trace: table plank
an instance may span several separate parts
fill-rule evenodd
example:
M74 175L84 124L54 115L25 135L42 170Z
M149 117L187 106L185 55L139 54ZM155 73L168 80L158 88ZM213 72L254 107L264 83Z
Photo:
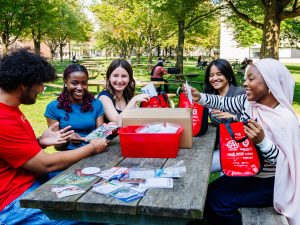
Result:
M184 224L191 219L201 219L203 215L204 204L206 195L209 176L209 172L216 135L216 127L209 126L207 133L203 136L193 138L193 149L180 149L179 156L173 159L147 158L122 158L117 138L113 140L107 151L101 154L90 157L80 161L62 173L59 177L64 175L73 173L75 169L90 166L97 166L104 170L116 165L129 167L158 168L171 166L183 160L188 172L183 178L174 179L174 189L149 189L141 200L126 203L114 198L99 194L91 191L91 185L100 180L99 178L81 186L87 191L86 193L59 199L49 190L53 185L53 179L40 187L35 191L21 199L21 207L27 207L44 209L52 218L61 219L75 219L80 221L107 222L112 222L128 224Z
M145 215L156 215L177 217L186 218L193 218L197 219L202 218L206 195L209 176L209 170L211 163L213 150L216 136L215 133L216 132L215 128L210 127L205 135L201 137L193 137L193 149L182 149L176 159L169 159L164 167L175 165L179 161L183 160L187 170L186 176L178 179L174 179L174 188L166 190L160 189L149 189L146 196L141 201L139 204L139 213Z
M106 212L124 214L129 214L133 215L137 214L137 207L139 200L134 201L126 203L110 196L100 195L91 191L89 191L77 201L77 210L82 211ZM121 166L130 168L134 167L149 168L161 168L168 159L154 158L126 158L117 166Z
M75 169L87 167L92 166L97 166L103 170L108 169L118 164L124 159L121 155L120 149L118 143L119 143L118 138L111 141L106 151L100 154L89 157L82 160L70 167L54 178L39 187L36 191L32 192L21 199L20 203L22 207L36 208L45 209L56 209L71 210L75 210L76 206L76 201L85 193L67 197L60 199L56 197L55 193L50 191L53 186L55 180L62 176L68 176L73 173L74 173ZM94 184L100 180L100 178L96 178L88 183L78 185L82 188L87 191Z

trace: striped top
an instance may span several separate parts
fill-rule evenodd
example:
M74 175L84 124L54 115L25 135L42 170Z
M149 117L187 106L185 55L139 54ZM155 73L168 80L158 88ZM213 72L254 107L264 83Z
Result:
M233 113L237 113L241 114L240 120L247 119L255 119L246 113L247 109L250 107L250 103L248 102L245 94L234 97L224 97L217 95L213 95L205 94L201 93L201 98L199 102L201 105L205 105L209 108L213 108ZM275 176L276 163L279 150L277 146L266 136L263 141L257 145L264 159L264 165L260 173L256 175L256 177L265 178ZM282 106L278 105L274 110Z

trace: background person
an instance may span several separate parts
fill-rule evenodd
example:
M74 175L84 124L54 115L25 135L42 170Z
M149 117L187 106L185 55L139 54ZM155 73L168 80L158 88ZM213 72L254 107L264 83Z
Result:
M133 108L137 107L137 104L143 101L148 101L150 97L145 94L141 94L134 96L135 90L135 81L133 77L133 71L131 66L126 60L122 59L116 59L110 64L107 70L106 75L106 85L104 90L99 93L98 97L101 101L103 105L105 114L105 122L114 122L121 126L122 122L122 113L125 109L129 108Z
M167 82L168 81L163 78L163 76L168 73L167 72L164 68L163 62L159 62L152 68L151 73L151 81L161 81L165 82L164 87L164 91L165 93L169 93L169 91ZM160 86L156 89L159 94L161 91L161 85L158 85Z
M248 124L244 126L245 133L258 147L264 159L264 166L261 172L255 176L251 177L234 177L222 176L209 185L204 213L210 225L219 224L241 225L242 223L238 208L247 207L265 207L273 205L276 211L287 217L290 225L300 225L300 183L300 138L299 123L296 115L292 107L295 82L288 69L278 61L273 59L263 59L258 61L247 70L246 79L244 83L246 94L230 98L215 95L201 94L194 88L192 88L193 99L206 106L212 108L219 108L224 110L242 113L241 119L248 119Z
M197 63L196 67L201 67L202 63L202 57L200 54L197 59Z
M238 87L236 81L234 73L232 68L230 64L227 60L223 59L218 59L211 61L207 67L205 74L205 81L204 79L205 84L204 93L213 94L228 97L233 97L239 95L245 94L245 90L241 87ZM239 121L241 114L239 113L231 113L222 111L218 109L209 109L209 116L213 124L218 127L222 123L228 121ZM219 156L220 154L219 150L214 151L211 169L211 172L221 171L220 158Z
M73 133L66 144L55 145L56 150L70 150L75 149L86 144L84 141L84 137L94 130L94 129L103 124L104 119L104 110L101 102L97 99L95 99L93 94L88 91L88 72L84 66L79 64L70 64L64 71L63 77L64 83L64 87L57 99L48 104L45 113L46 120L49 127L53 125L54 123L59 122L60 129L71 126L75 133Z
M57 152L53 154L46 153L42 148L55 144L65 143L73 131L67 131L70 127L58 130L59 123L55 123L44 132L41 137L37 139L29 122L19 108L21 104L31 105L36 102L37 95L43 91L44 87L43 83L53 81L56 77L54 69L45 59L39 56L22 49L4 56L0 61L0 150L0 224L20 224L24 225L41 224L50 225L59 224L63 225L72 224L81 224L74 221L60 221L50 220L40 209L26 208L21 208L19 199L34 190L42 184L41 175L54 171L64 169L84 158L102 152L105 148L107 144L103 139L95 139L89 144L72 151Z

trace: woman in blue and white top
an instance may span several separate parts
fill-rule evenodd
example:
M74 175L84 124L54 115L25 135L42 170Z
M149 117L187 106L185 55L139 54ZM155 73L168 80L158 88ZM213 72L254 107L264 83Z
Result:
M276 211L287 217L290 225L300 225L300 138L299 123L296 115L292 107L295 81L287 68L278 61L273 59L263 59L250 66L246 73L246 79L244 83L246 94L235 97L224 97L216 95L201 94L194 88L192 88L193 100L210 108L216 108L227 111L237 113L241 113L241 119L248 119L248 124L244 126L245 133L259 148L265 162L263 170L257 175L252 177L234 177L222 176L209 185L204 213L210 225L218 224L227 225L241 225L242 223L238 208L247 207L264 207L273 205Z

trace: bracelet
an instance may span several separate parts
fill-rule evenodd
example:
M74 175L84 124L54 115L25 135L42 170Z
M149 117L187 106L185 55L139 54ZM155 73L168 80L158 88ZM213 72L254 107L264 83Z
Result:
M94 155L96 150L95 146L91 141L90 143L93 147L93 151L92 155Z

